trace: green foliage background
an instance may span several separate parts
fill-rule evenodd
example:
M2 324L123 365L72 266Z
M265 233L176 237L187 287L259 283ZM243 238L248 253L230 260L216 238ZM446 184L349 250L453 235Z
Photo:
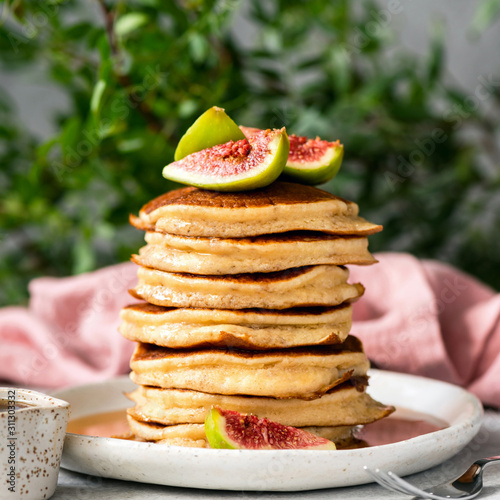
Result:
M287 126L289 132L342 140L347 150L341 174L325 188L359 203L364 216L385 226L384 232L372 238L371 249L407 251L451 263L500 288L500 244L495 232L500 228L499 120L481 109L498 110L500 102L499 68L491 68L497 84L485 85L486 106L478 108L478 96L464 94L442 83L445 60L442 29L436 24L427 56L418 58L401 48L389 25L379 15L381 7L371 1L277 0L137 0L116 2L87 0L3 1L0 34L0 69L11 73L34 68L69 98L70 109L54 117L57 133L43 144L27 132L4 88L0 94L0 303L21 303L27 298L26 283L35 276L76 274L127 259L141 245L142 235L128 227L128 212L136 212L150 198L174 187L161 177L162 166L171 161L178 138L199 114L214 104L221 105L238 123L263 127ZM484 0L470 29L480 31L500 9L498 0ZM234 17L242 10L256 36L243 41L234 28Z

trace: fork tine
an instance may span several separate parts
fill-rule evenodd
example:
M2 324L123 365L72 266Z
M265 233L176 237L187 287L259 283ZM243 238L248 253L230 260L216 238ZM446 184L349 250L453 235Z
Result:
M365 466L364 468L377 483L383 487L392 491L399 493L401 493L401 491L388 482L383 472L379 469L378 468L374 471L370 469Z
M374 471L370 469L366 466L364 466L364 470L378 483L383 487L394 492L399 493L407 493L401 489L396 485L389 481L385 473L378 468Z
M391 479L397 484L406 487L407 491L411 491L413 495L426 499L431 500L447 500L451 497L447 496L443 496L432 493L428 491L422 490L412 485L412 484L401 478L396 474L390 471L388 474ZM480 491L478 491L474 494L457 497L455 498L462 500L471 500L480 494Z
M391 491L429 500L449 500L449 496L443 496L432 493L429 490L425 491L413 486L412 484L401 478L395 473L391 471L385 472L377 468L374 472L366 466L363 466L364 470L378 483L382 486ZM477 497L480 492L480 490L475 493L470 495L455 497L461 500L471 500Z
M409 495L413 495L418 497L433 500L445 500L444 497L428 493L423 490L418 488L414 486L410 483L403 479L390 470L387 474L389 480L391 484L396 485L403 489L405 493Z
M404 486L400 485L393 480L386 472L380 471L379 476L383 479L383 483L385 487L399 493L402 493L408 495L413 495L413 493L410 493Z

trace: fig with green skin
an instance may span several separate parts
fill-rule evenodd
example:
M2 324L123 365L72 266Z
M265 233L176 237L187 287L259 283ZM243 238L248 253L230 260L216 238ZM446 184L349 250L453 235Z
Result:
M245 136L233 120L225 113L224 109L214 106L201 115L191 126L182 137L179 142L174 155L175 162L195 152L212 147L218 144L222 144L232 140L235 141L245 139Z
M300 429L284 425L265 419L260 419L254 415L246 415L235 411L212 408L208 413L205 420L205 432L209 443L212 448L264 450L279 449L336 450L335 443Z
M289 136L290 144L290 150L288 160L283 172L285 176L301 183L314 185L324 183L334 178L341 166L344 151L343 146L339 141L331 142L318 138L312 139L292 134ZM240 126L240 128L247 137L251 137L256 134L259 133L260 129Z
M287 160L289 151L289 141L285 129L263 130L248 139L227 142L191 154L180 160L167 165L163 171L163 176L171 180L205 189L224 191L242 191L267 186L277 179L282 172Z

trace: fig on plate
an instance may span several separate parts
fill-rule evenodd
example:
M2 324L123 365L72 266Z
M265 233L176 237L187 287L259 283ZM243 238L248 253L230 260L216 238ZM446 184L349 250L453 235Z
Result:
M335 177L339 170L343 159L343 146L339 141L331 142L317 138L313 139L293 134L289 136L290 148L288 160L283 173L288 177L303 184L321 184L330 180ZM259 129L255 128L241 126L240 128L248 139L259 132Z
M222 144L232 140L235 141L245 139L245 136L233 120L225 113L224 109L214 106L201 115L191 126L182 137L179 142L174 155L174 160L177 161L195 152L212 147L218 144Z
M242 191L267 186L277 179L282 172L287 161L289 150L289 141L285 129L263 130L249 138L236 141L232 140L191 154L166 166L163 171L163 176L168 179L200 188L223 191Z
M264 450L279 449L336 450L335 444L327 439L319 437L300 429L283 425L265 418L261 419L254 415L247 415L235 411L212 408L208 413L205 420L205 432L209 443L212 448Z

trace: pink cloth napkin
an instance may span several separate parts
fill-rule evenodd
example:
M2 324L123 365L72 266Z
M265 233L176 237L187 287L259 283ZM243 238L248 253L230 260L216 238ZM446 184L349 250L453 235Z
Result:
M122 307L135 301L128 293L128 289L135 287L137 266L131 263L125 263L86 274L65 278L41 278L33 280L29 287L31 298L28 309L20 307L8 307L0 310L0 379L9 380L28 386L59 387L102 380L127 371L129 359L133 350L132 342L127 341L116 331L120 322L119 312Z
M466 387L478 396L484 403L500 407L500 295L470 276L440 262L419 260L407 254L378 253L379 264L365 267L351 266L351 282L361 281L367 289L364 297L355 304L352 333L362 338L368 356L381 368L436 378ZM34 280L30 285L31 300L29 308L9 307L0 311L0 378L26 385L57 387L96 381L127 372L129 359L134 347L132 343L122 338L117 331L120 308L134 301L126 291L136 283L136 265L125 263L74 277L58 279L44 278Z

